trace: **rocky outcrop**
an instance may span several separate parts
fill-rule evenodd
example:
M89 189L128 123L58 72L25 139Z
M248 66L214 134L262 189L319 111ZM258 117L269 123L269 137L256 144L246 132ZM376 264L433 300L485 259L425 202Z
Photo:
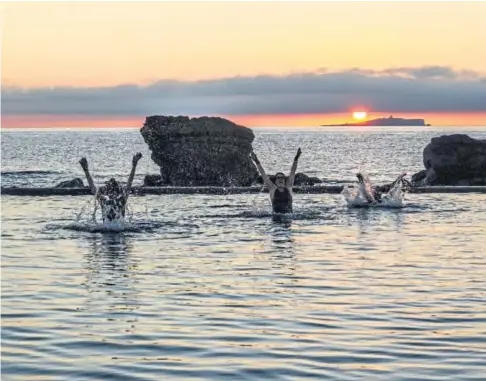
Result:
M311 177L302 173L297 173L295 178L294 185L297 186L301 186L310 185L310 186L323 183L323 181L317 177ZM157 175L145 175L144 180L143 186L150 187L167 186L168 184L164 182L161 175ZM253 184L263 184L263 179L260 175L254 180ZM275 183L275 179L276 175L269 175L270 180Z
M56 185L55 188L83 188L84 186L84 184L81 178L75 178L72 180L64 181Z
M463 134L455 134L453 135L445 135L436 138L432 138L430 143L425 148L423 152L423 161L426 169L417 173L412 176L412 181L415 186L434 185L458 185L462 186L475 185L486 185L486 140L475 139Z
M419 184L423 182L426 178L428 173L427 170L422 170L412 175L411 180L412 180L412 184Z
M294 185L297 186L310 185L319 184L323 182L322 180L316 177L310 177L302 173L297 173L295 176ZM263 184L263 178L260 176L258 176L255 182L258 184ZM270 180L275 183L275 179L276 175L269 175Z
M161 175L146 175L144 178L143 186L148 187L161 186L168 185L163 183Z
M152 152L151 158L161 169L161 177L158 184L178 186L249 186L258 175L257 171L249 156L254 138L254 134L250 129L236 124L226 119L217 117L207 117L191 118L183 116L148 116L141 130L142 136Z
M295 179L294 184L298 186L305 185L311 185L318 184L322 183L322 180L317 177L312 177L308 176L303 173L297 173Z

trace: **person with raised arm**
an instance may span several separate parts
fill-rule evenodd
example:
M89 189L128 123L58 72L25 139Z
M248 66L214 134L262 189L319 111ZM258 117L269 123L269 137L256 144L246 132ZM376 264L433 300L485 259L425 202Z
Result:
M126 185L124 188L116 179L112 178L106 182L104 186L97 188L89 172L87 159L83 157L79 162L86 176L90 188L100 205L102 215L103 223L112 222L123 222L125 215L127 202L131 189L138 162L142 157L142 153L138 153L133 156L132 163L132 168Z
M290 175L286 178L285 174L281 172L276 173L275 178L275 183L269 178L255 153L251 151L251 157L262 177L265 185L269 191L270 198L273 210L274 213L283 214L292 213L293 209L292 205L293 201L292 189L294 184L298 161L302 152L300 148L299 148L295 157L291 168Z

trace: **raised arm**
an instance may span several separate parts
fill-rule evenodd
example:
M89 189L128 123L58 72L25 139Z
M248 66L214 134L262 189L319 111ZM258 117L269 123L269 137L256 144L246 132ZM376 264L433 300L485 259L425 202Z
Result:
M398 176L398 178L394 181L394 185L398 182L403 182L404 180L407 181L403 178L408 174L406 172L402 172L402 174Z
M276 188L276 186L270 179L266 173L255 153L252 151L250 155L251 158L254 162L263 179L264 183L268 189L269 190Z
M364 195L368 202L373 204L377 203L377 202L373 196L368 190L365 183L363 176L361 173L359 173L355 176L357 176L359 184L360 189L363 195Z
M133 156L132 163L132 167L128 180L125 190L126 197L127 196L130 194L130 193L134 177L136 171L136 167L138 163L138 161L142 158L142 154L141 153L137 153L137 154Z
M95 194L97 193L97 189L89 172L87 159L83 157L79 162L84 172L90 188L93 194Z
M300 148L298 148L298 150L291 168L290 174L287 181L287 187L293 187L295 179L296 172L298 163L298 159L299 159L302 152Z

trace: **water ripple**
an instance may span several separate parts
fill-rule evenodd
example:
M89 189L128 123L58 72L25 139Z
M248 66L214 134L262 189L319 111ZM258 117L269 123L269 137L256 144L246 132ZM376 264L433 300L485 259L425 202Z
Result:
M235 380L448 380L474 381L485 380L486 336L484 229L486 222L483 194L407 195L404 209L349 209L340 195L295 195L296 214L284 220L272 219L266 194L215 197L204 195L176 195L132 197L133 229L118 233L102 231L75 221L79 212L90 205L91 197L2 197L2 379L11 380ZM308 147L309 160L302 160L302 170L337 179L347 172L354 174L352 162L347 164L342 150L368 158L377 171L369 173L385 181L406 167L421 166L416 160L430 135L391 133L320 133L315 132L259 132L255 145L270 171L293 158L286 148L299 144ZM37 133L20 139L2 132L2 160L5 152L6 171L23 171L37 168L38 152L31 152L24 141L37 141L36 150L50 150L46 160L46 172L34 176L39 185L57 180L55 172L74 174L81 146L90 152L98 163L111 162L111 156L119 163L137 147L145 149L137 134L124 132L116 136L124 138L122 148L111 135L80 133L74 135ZM13 152L7 143L24 153L25 158L15 165ZM99 178L124 171L108 164ZM71 146L61 159L53 147ZM96 149L97 143L117 148L113 151ZM400 157L387 150L388 146L400 148ZM148 161L142 169L155 174Z

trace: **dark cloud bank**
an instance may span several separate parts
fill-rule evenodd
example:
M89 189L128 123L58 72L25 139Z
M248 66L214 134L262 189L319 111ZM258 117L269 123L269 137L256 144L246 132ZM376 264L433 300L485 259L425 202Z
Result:
M239 77L191 82L183 82L168 80L159 81L147 86L123 85L111 87L89 88L62 87L28 89L2 88L2 115L34 115L38 114L57 115L79 114L89 116L115 115L120 116L141 116L157 114L218 115L298 114L346 112L359 104L374 111L417 112L486 112L486 76L470 71L457 71L447 67L432 66L417 68L396 68L379 71L355 69L339 72L328 72L324 69L317 72L275 76L264 75L251 77Z

